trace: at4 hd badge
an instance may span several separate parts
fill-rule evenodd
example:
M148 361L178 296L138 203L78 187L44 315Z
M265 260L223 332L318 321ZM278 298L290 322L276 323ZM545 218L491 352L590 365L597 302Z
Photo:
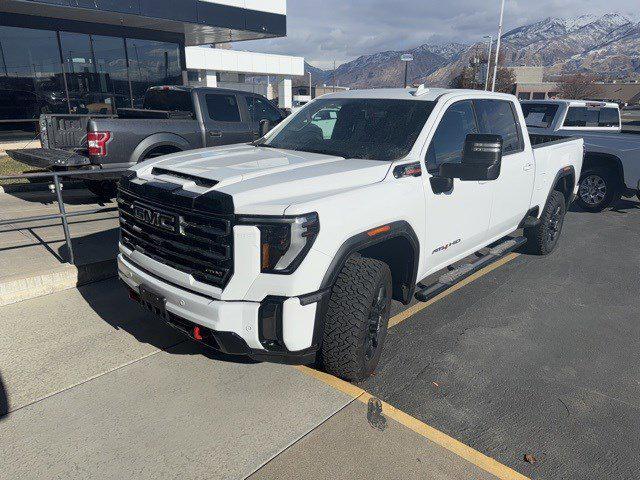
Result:
M441 246L435 249L432 253L433 254L435 254L442 251L446 251L449 248L460 243L461 241L461 239L457 239L457 240Z

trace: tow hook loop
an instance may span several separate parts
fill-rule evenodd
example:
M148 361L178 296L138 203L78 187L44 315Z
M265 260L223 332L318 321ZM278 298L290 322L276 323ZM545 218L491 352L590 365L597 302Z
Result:
M193 329L193 335L195 339L195 340L202 341L203 339L203 337L201 333L200 328L199 326L195 326Z

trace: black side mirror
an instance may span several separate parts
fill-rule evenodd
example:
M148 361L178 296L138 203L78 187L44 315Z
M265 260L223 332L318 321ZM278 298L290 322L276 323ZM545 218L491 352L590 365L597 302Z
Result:
M261 138L265 136L273 127L272 123L267 119L264 119L259 122L259 137Z
M440 165L439 176L447 178L457 178L464 181L486 181L495 180L499 177L501 166L503 142L502 136L498 135L484 134L469 134L466 138L461 163L444 163Z

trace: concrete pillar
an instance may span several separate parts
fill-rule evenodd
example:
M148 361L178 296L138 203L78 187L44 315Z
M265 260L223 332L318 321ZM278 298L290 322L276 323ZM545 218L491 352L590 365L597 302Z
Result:
M217 76L215 71L210 70L206 70L205 75L206 73L206 86L215 88L218 86L217 81Z
M284 108L291 109L293 105L292 102L293 101L292 94L292 82L291 78L281 78L278 83L278 87L279 107Z

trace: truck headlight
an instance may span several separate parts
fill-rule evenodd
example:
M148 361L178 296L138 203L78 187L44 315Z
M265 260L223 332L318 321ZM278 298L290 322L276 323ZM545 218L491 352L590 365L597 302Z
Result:
M312 246L319 232L320 225L317 212L304 215L292 217L262 218L256 217L239 219L239 223L254 225L260 230L261 273L290 274L296 270Z

